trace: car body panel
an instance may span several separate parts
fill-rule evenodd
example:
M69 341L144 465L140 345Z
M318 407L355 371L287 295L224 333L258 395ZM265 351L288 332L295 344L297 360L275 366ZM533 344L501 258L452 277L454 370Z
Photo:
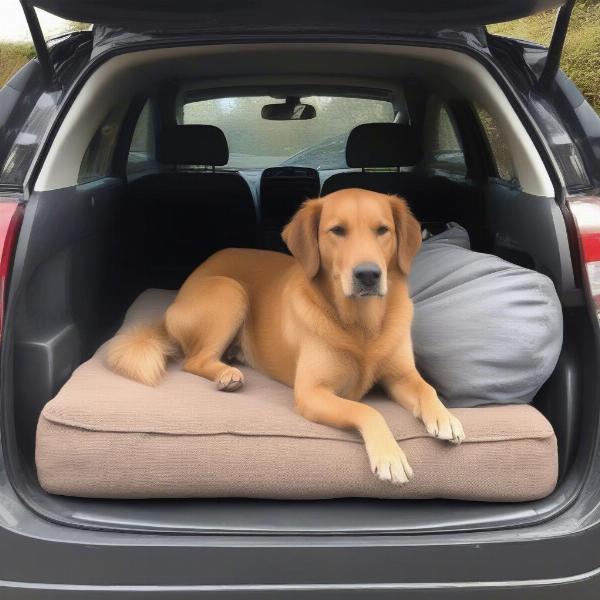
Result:
M26 4L31 5L70 20L121 27L130 31L173 31L198 32L237 31L244 34L252 33L297 32L308 31L326 33L377 30L402 32L430 30L440 28L460 28L520 18L562 5L565 0L477 0L468 2L464 0L424 0L420 2L389 0L378 0L367 3L361 0L332 1L325 3L315 0L306 0L301 3L282 2L275 0L263 0L259 3L251 3L246 0L234 0L224 3L219 0L146 0L141 8L140 4L118 0L25 0Z

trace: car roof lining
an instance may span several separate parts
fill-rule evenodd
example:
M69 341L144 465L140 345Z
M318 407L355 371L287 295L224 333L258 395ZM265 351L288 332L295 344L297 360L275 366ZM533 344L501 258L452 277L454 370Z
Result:
M115 101L114 89L119 89L119 102L129 102L135 95L149 94L167 79L178 81L202 82L209 88L248 85L251 81L256 87L322 84L334 86L381 87L399 88L406 78L416 78L442 97L468 98L478 103L495 118L509 146L523 191L537 196L554 196L554 188L546 168L533 142L498 83L479 62L462 52L438 48L396 45L360 44L279 43L275 44L235 44L155 49L125 53L110 59L96 69L82 87L61 124L47 154L34 186L35 191L46 191L76 185L81 160L91 139Z

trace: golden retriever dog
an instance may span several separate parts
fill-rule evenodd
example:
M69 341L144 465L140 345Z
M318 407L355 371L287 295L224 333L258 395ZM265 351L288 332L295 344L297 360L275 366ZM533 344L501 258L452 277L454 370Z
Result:
M407 275L421 243L421 227L401 198L359 189L347 189L304 203L282 233L293 257L276 252L248 249L222 249L204 262L187 278L160 324L135 328L113 338L108 349L108 365L116 372L149 385L156 385L165 371L167 358L179 349L184 355L183 370L214 381L220 390L233 391L243 385L243 372L222 360L233 352L238 359L294 389L296 410L307 419L326 425L357 430L363 438L372 471L381 480L404 485L414 473L380 412L359 400L378 382L391 398L422 421L431 436L459 444L464 438L462 424L443 405L432 386L425 382L415 367L411 338L412 303L409 297Z

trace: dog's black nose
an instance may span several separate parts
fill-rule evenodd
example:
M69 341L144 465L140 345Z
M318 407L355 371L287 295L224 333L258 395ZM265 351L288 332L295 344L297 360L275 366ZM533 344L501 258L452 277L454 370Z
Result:
M353 276L360 284L366 288L371 288L378 284L381 276L381 270L379 266L374 263L368 262L366 263L362 263L356 266L353 271Z

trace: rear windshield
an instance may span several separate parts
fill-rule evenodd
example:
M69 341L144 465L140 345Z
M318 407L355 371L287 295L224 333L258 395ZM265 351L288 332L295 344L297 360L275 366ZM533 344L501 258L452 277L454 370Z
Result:
M302 102L314 106L317 115L313 119L290 121L272 121L261 118L261 109L265 105L284 101L265 96L257 97L232 97L188 102L183 105L182 124L206 124L218 126L225 133L230 151L229 167L239 169L262 169L269 167L283 165L311 167L321 170L347 168L345 157L345 147L349 133L355 126L365 123L394 121L395 113L393 105L390 101L344 97L322 96L303 97Z

